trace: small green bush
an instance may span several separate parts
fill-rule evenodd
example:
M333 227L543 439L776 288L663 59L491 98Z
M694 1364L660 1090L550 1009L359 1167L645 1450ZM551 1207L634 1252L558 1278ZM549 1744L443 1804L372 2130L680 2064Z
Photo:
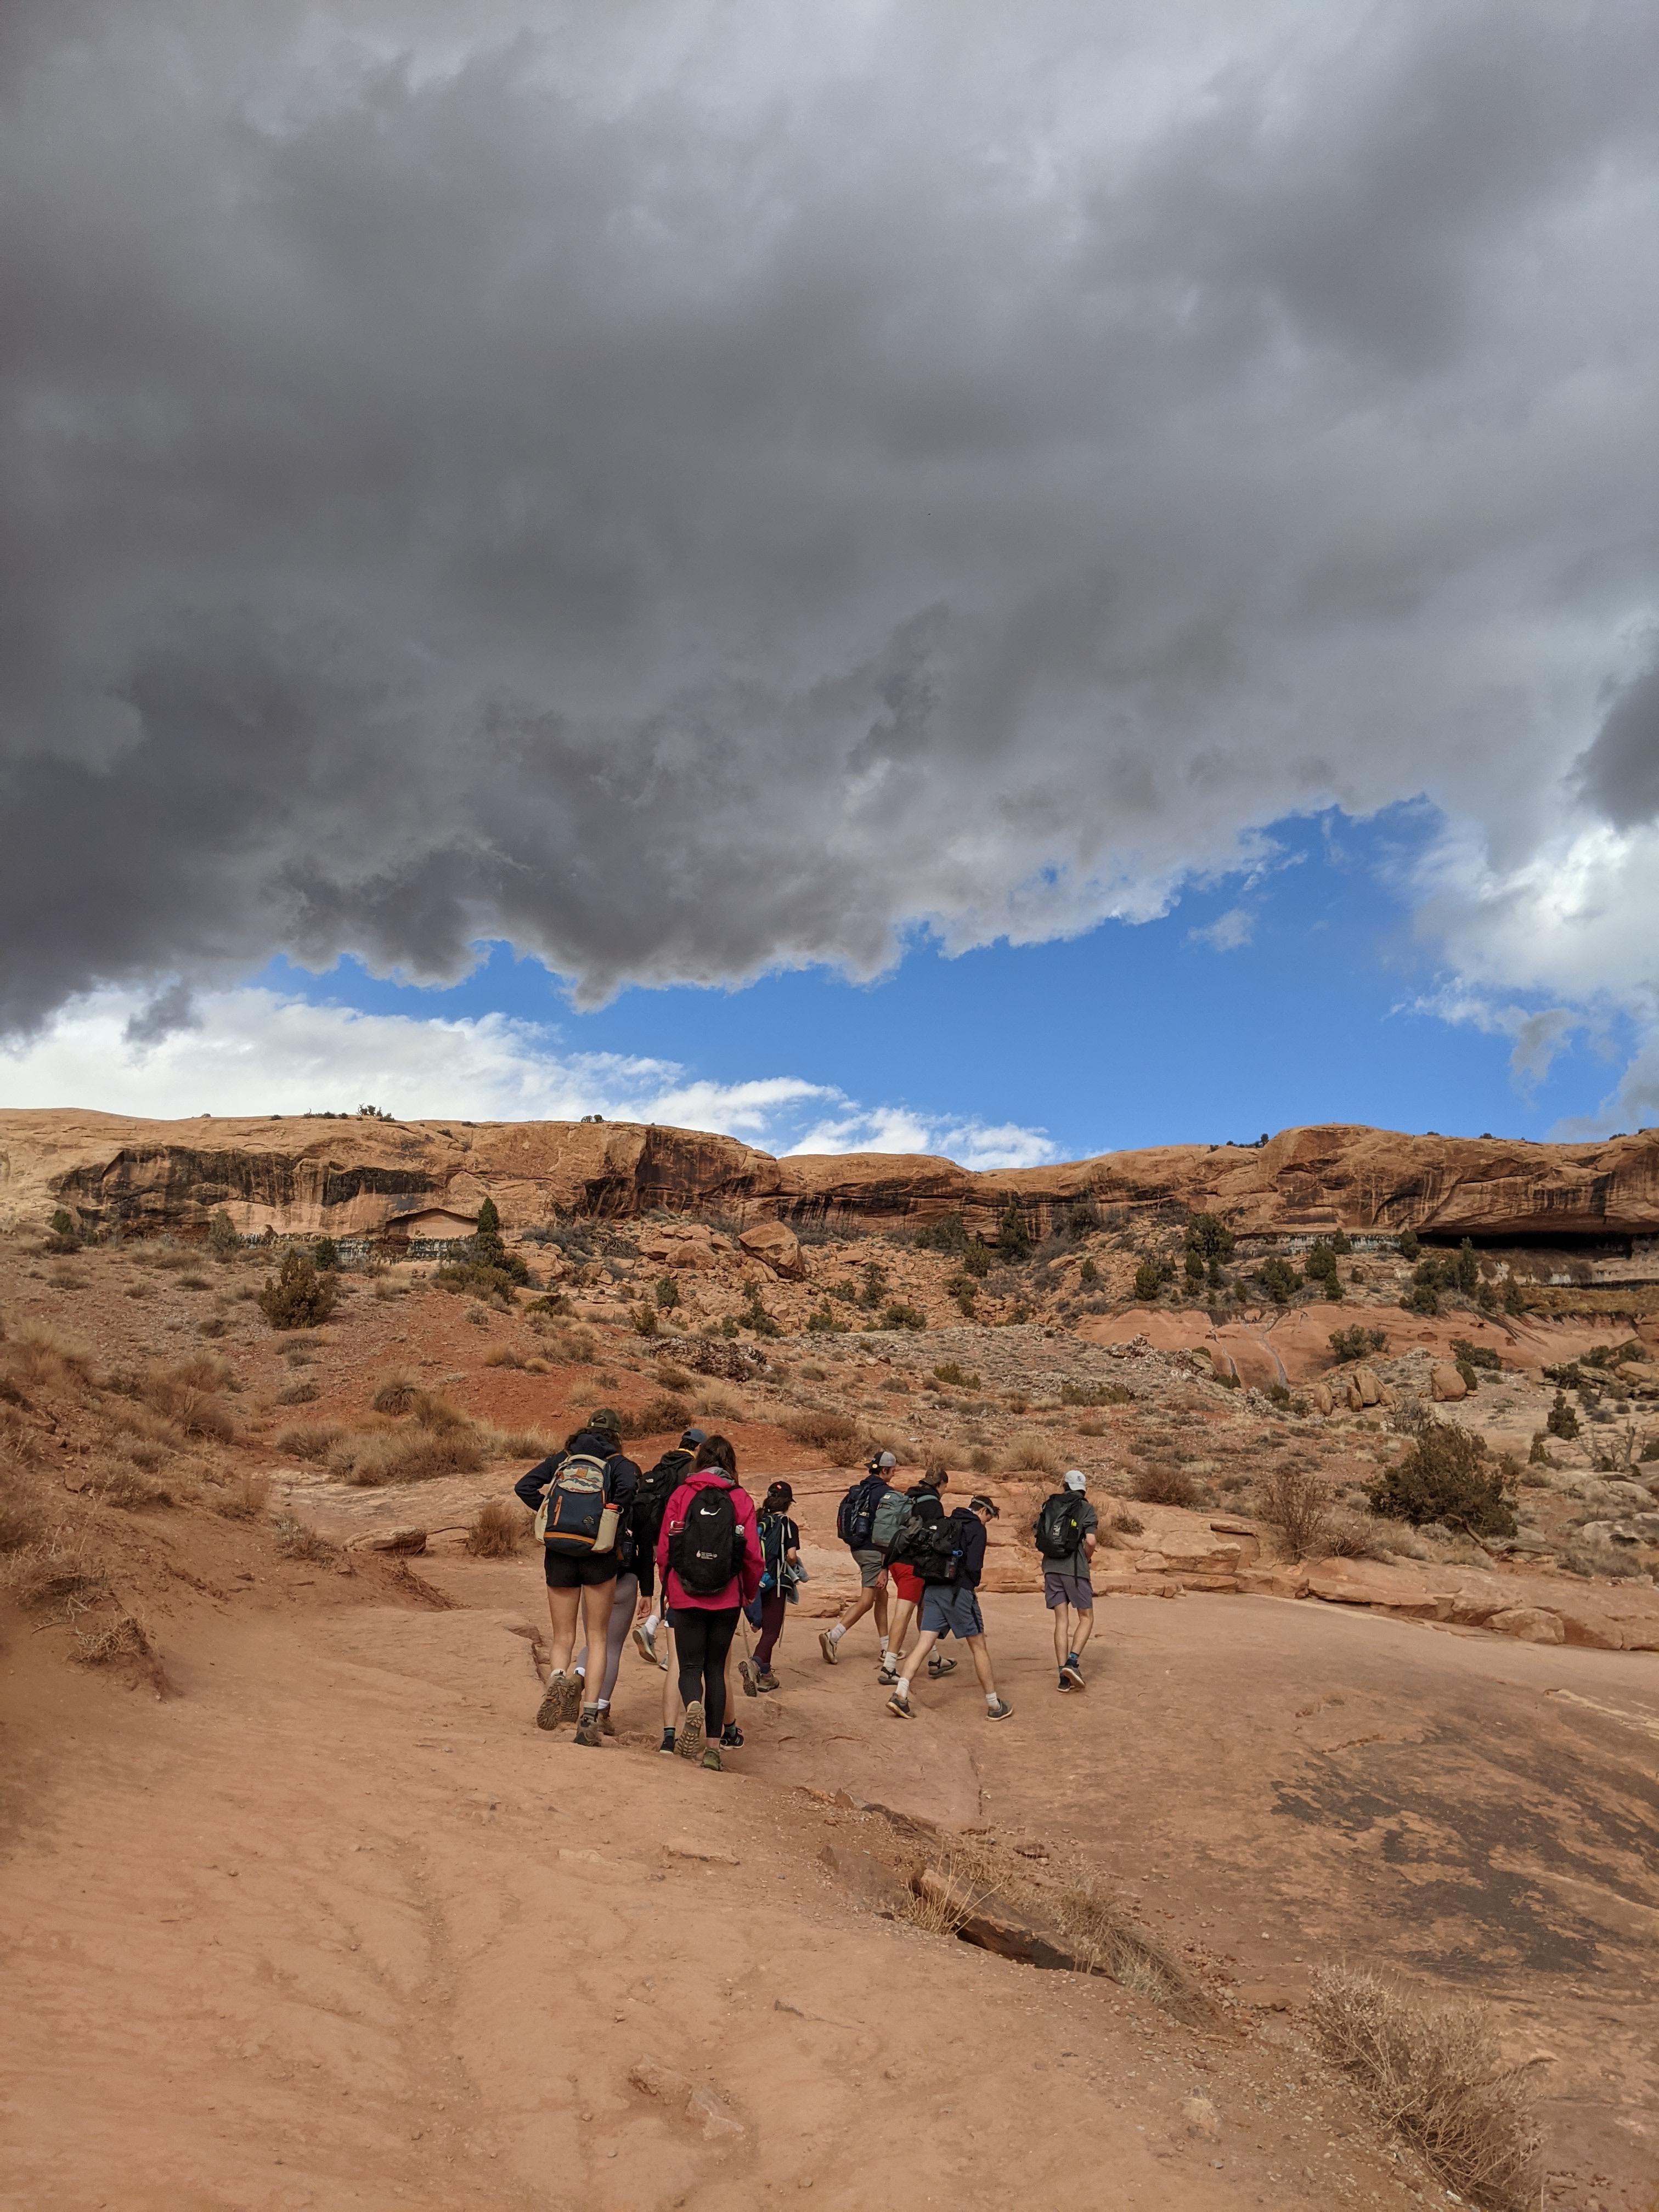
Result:
M1219 1217L1212 1213L1200 1212L1190 1216L1185 1230L1185 1247L1188 1255L1200 1261L1200 1273L1212 1263L1223 1263L1231 1259L1235 1247L1234 1235Z
M808 1334L848 1334L850 1324L838 1318L827 1299L809 1316L805 1326Z
M926 1314L914 1304L902 1302L893 1302L887 1305L882 1314L880 1325L884 1328L926 1329L927 1325Z
M642 1337L653 1337L659 1333L658 1310L650 1304L641 1301L629 1308L630 1323L636 1334Z
M671 1273L659 1279L655 1286L655 1299L658 1308L663 1311L672 1311L681 1305L681 1295L676 1278Z
M1000 1216L996 1239L997 1248L1005 1261L1011 1265L1018 1265L1029 1258L1032 1247L1032 1240L1023 1213L1017 1202L1011 1199Z
M994 1264L994 1259L991 1248L976 1239L969 1242L962 1255L963 1271L970 1278L981 1279L990 1273Z
M1092 1258L1085 1258L1079 1271L1079 1283L1086 1286L1092 1286L1097 1284L1100 1279L1097 1265Z
M978 1390L983 1388L982 1378L964 1370L958 1362L951 1361L933 1367L933 1373L934 1381L949 1387L967 1390Z
M228 1261L239 1256L243 1249L243 1239L228 1212L221 1208L212 1216L207 1234L206 1243L208 1250L216 1260Z
M1451 1350L1455 1359L1461 1366L1466 1364L1472 1368L1501 1372L1501 1359L1497 1351L1488 1347L1478 1346L1463 1339L1452 1339Z
M318 1238L313 1248L314 1264L319 1272L327 1273L337 1272L339 1267L339 1254L337 1242L331 1236L324 1235Z
M1162 1291L1164 1280L1164 1270L1152 1260L1144 1260L1137 1267L1134 1278L1133 1294L1136 1299L1150 1303L1157 1300Z
M758 1285L750 1285L745 1307L739 1317L740 1323L761 1337L775 1338L782 1334L781 1326L765 1307ZM654 1331L655 1316L652 1316Z
M1303 1285L1303 1277L1284 1259L1275 1255L1264 1261L1253 1279L1266 1296L1275 1304L1285 1304Z
M1377 1515L1419 1526L1435 1521L1479 1536L1509 1537L1516 1534L1516 1522L1506 1490L1518 1473L1509 1460L1491 1461L1484 1438L1456 1424L1431 1421L1401 1459L1382 1472L1367 1489L1368 1498Z
M1574 1411L1567 1403L1564 1389L1558 1388L1546 1424L1548 1434L1565 1440L1577 1437L1580 1432L1580 1425Z
M1408 1262L1415 1262L1419 1258L1421 1249L1420 1242L1413 1230L1408 1227L1399 1234L1396 1243L1396 1249L1400 1255Z
M258 1297L258 1307L274 1329L285 1330L316 1326L327 1320L333 1310L337 1294L336 1279L331 1275L319 1275L310 1255L294 1246L283 1254L276 1278L267 1278Z
M952 1211L936 1222L924 1224L915 1231L912 1242L916 1249L934 1250L953 1256L964 1255L969 1243L962 1214Z

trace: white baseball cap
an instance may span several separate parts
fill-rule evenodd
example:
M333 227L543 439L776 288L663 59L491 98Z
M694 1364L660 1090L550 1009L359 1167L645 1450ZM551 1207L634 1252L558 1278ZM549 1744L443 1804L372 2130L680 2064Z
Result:
M1064 1486L1070 1491L1079 1492L1086 1491L1086 1477L1082 1470L1073 1469L1067 1472L1064 1478Z

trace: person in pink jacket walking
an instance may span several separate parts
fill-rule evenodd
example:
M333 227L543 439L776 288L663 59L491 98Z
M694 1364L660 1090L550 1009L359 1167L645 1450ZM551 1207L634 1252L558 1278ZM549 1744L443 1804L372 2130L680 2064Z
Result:
M759 1589L763 1566L753 1501L738 1484L735 1452L727 1439L716 1436L699 1445L692 1473L672 1493L665 1510L656 1553L677 1658L679 1691L685 1710L673 1747L679 1755L717 1771L722 1765L717 1741L726 1720L726 1666L743 1605L751 1601Z

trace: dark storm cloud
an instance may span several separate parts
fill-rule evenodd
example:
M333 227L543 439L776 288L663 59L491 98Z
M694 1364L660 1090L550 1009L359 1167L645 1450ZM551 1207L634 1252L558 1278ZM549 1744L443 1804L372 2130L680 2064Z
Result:
M1659 820L1659 665L1630 684L1617 698L1579 765L1585 798L1612 823L1623 830Z
M1425 789L1516 863L1559 827L1561 789L1631 623L1653 605L1654 309L1644 265L1659 177L1658 19L1642 6L969 7L750 11L710 7L77 5L15 7L1 29L0 798L0 1024L27 1024L95 981L234 975L279 946L319 965L343 949L431 978L459 974L477 938L504 934L599 995L624 980L741 978L775 963L828 959L870 973L916 921L955 945L1153 911L1186 871L1226 866L1255 824L1332 799L1361 810ZM1588 793L1617 822L1638 787L1611 720L1588 758Z

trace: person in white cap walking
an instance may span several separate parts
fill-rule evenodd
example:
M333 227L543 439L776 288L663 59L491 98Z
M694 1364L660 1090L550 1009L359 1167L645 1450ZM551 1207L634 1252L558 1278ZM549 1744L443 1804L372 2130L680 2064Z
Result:
M1065 1474L1061 1489L1046 1500L1038 1513L1033 1534L1043 1564L1045 1603L1054 1616L1054 1648L1060 1692L1081 1690L1085 1686L1080 1658L1092 1632L1094 1598L1091 1583L1091 1561L1097 1540L1098 1516L1086 1495L1086 1475L1074 1468Z

